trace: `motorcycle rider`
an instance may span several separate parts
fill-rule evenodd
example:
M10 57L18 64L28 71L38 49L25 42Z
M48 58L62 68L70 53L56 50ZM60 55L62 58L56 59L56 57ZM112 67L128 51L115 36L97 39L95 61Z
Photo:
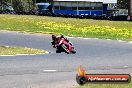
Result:
M52 44L54 49L55 48L57 47L55 45L59 43L57 42L63 38L65 39L65 41L69 42L69 40L67 38L66 39L62 33L60 37L58 37L54 35L52 35L52 41L53 39Z
M52 40L54 41L51 42L53 46L54 49L55 47L55 43L56 45L58 40L57 37L54 35L52 35Z
M71 42L66 38L65 39L64 35L62 35L58 37L54 35L52 35L52 43L51 41L53 48L56 48L56 53L61 53L63 49L66 53L70 54L68 53L76 53L76 51L75 51L73 46ZM66 48L63 47L67 46L66 47ZM64 44L64 45L63 46L63 44Z

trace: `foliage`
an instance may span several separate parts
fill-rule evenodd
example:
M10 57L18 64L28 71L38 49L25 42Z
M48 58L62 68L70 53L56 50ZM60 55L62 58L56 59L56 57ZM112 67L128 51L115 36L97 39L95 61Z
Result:
M47 51L34 49L28 48L24 47L26 48L20 47L12 47L0 46L0 55L10 55L23 54L40 54L44 53L42 54L47 53Z
M26 11L24 12L29 11L36 9L35 8L35 1L37 0L3 0L1 1L3 5L12 5L16 12L17 11Z
M0 29L4 30L15 31L27 32L40 33L47 33L64 34L68 36L75 36L88 37L101 38L116 39L131 40L132 38L132 24L131 22L123 21L116 21L98 20L82 19L64 18L59 17L53 18L55 17L36 16L17 15L16 15L0 15Z
M119 9L128 9L128 0L117 0L117 4Z
M132 88L132 82L130 83L123 83L115 84L117 83L113 84L85 84L87 85L76 87L79 88Z

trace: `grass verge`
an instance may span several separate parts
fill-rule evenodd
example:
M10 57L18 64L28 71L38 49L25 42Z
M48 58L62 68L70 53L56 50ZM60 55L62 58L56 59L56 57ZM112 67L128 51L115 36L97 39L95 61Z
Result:
M23 32L41 33L48 33L61 34L61 33L68 36L73 36L86 37L97 38L114 39L119 40L117 39L126 40L131 40L132 38L132 22L122 21L115 21L101 20L83 19L68 18L54 17L39 16L27 15L12 15L0 14L0 30L18 31Z
M79 88L132 88L132 81L131 83L125 84L85 84L87 85L76 87Z
M11 55L24 54L44 54L49 53L47 51L34 49L29 48L15 47L10 47L0 46L0 55Z

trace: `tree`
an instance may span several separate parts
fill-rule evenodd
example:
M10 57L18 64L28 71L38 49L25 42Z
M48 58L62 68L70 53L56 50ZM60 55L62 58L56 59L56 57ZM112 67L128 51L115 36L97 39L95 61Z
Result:
M128 9L128 0L117 0L117 5L119 9Z
M132 0L128 0L128 15L131 16L132 16Z
M12 3L15 10L16 11L24 11L24 9L23 2L20 0L13 0L13 2Z
M19 12L22 11L23 12L27 12L35 10L35 6L36 0L14 0L12 1L14 9Z

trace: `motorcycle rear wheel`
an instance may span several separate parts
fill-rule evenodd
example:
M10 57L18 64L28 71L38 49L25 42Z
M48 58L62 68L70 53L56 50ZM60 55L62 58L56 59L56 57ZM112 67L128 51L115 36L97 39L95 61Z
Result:
M65 53L69 54L70 53L68 49L66 48L69 48L65 45L63 44L61 45L63 50L64 50Z
M57 49L56 52L57 53L61 53L61 51Z

